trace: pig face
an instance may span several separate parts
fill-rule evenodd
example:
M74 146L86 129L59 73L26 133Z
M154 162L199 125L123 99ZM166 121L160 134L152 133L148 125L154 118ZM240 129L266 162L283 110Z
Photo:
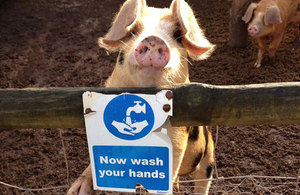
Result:
M125 39L123 44L121 44L119 49L121 55L123 52L124 58L123 64L118 62L117 66L123 66L123 68L130 76L132 81L140 86L154 86L167 85L173 81L175 75L179 74L178 78L182 78L182 80L175 82L185 82L186 76L188 74L186 66L182 66L181 60L187 59L187 52L181 48L180 35L176 38L180 41L176 41L173 35L178 29L176 22L170 17L170 13L168 9L162 10L151 8L144 9L142 14L139 18L130 34L130 36Z
M263 1L260 3L251 3L242 19L243 20L247 23L248 23L248 32L251 36L256 38L268 35L273 30L271 25L275 25L282 22L281 19L280 12L279 8L275 5L266 5Z
M206 39L198 25L191 9L183 0L174 0L169 8L160 9L147 6L145 0L129 0L124 3L115 19L109 32L103 37L99 39L99 45L111 52L119 52L118 60L112 75L108 80L106 86L110 87L121 87L123 82L125 87L153 87L170 86L177 83L184 83L189 82L187 58L189 56L196 60L206 58L213 49L213 45Z

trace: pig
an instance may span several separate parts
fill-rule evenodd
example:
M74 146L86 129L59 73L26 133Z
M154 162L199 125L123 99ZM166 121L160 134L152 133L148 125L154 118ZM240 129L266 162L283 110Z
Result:
M214 45L207 40L198 24L191 8L184 0L173 0L169 8L156 8L147 6L146 0L127 0L122 6L114 19L112 25L107 34L98 40L99 46L110 52L118 52L117 62L111 75L106 82L105 87L171 87L177 84L185 84L190 83L188 67L188 56L195 60L199 60L207 58L214 49ZM180 127L172 127L170 124L167 131L172 143L173 151L173 182L178 182L179 176L189 174L195 179L207 179L194 182L196 186L195 191L197 193L207 194L210 186L214 164L214 144L211 132L211 128L204 126ZM93 188L91 168L89 165L77 180L73 183L68 191L67 195L76 194L89 194ZM177 191L179 186L176 184Z
M267 38L272 39L269 46L268 55L270 58L274 58L276 52L283 37L287 24L292 22L299 23L298 16L299 18L298 9L300 0L262 0L258 3L251 3L249 6L242 19L246 23L248 23L248 33L253 37L257 39L258 43L258 54L257 59L254 65L257 68L261 66L263 55L265 51Z

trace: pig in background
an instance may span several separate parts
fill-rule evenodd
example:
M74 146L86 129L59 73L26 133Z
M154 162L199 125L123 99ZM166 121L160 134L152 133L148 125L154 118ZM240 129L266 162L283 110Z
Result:
M148 7L145 0L127 0L123 5L115 18L111 28L105 36L99 39L99 45L104 48L109 52L119 52L115 67L111 75L106 82L106 87L171 87L176 84L189 83L188 56L195 60L199 60L208 57L214 47L205 37L197 22L192 10L184 0L173 0L170 7L162 9L158 8ZM214 146L211 131L208 127L199 126L191 127L176 127L168 126L168 134L172 142L173 152L173 182L177 181L180 175L190 174L195 179L208 179L212 177L214 161ZM82 174L72 185L68 192L68 195L75 194L89 194L93 188L91 167L89 165ZM195 193L207 194L209 190L210 184L209 180L195 182Z
M270 58L274 58L276 52L284 35L287 24L292 23L300 23L300 9L299 11L300 0L262 0L258 3L251 3L242 19L248 24L248 31L251 36L257 39L258 45L258 54L257 59L254 65L257 68L261 66L262 61L266 48L266 43L268 39L272 39L269 46L268 55ZM296 38L295 42L300 38Z

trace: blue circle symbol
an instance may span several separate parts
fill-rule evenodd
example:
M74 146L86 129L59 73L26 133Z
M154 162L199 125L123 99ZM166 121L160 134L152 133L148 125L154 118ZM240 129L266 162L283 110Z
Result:
M151 107L148 102L139 96L130 94L124 94L116 97L109 102L105 108L103 117L106 128L115 136L121 139L130 140L136 140L144 137L149 134L153 127L154 123L154 113Z

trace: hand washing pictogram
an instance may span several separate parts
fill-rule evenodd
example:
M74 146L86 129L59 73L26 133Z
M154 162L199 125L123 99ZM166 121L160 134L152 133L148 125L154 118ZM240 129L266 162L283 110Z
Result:
M104 121L107 128L112 134L119 138L129 140L134 140L139 139L147 135L152 129L154 122L154 114L152 109L148 102L142 98L138 96L129 94L125 94L115 97L106 107L104 113Z
M133 107L129 107L126 112L126 123L122 122L118 122L114 120L112 123L113 126L118 129L119 132L124 134L133 135L139 133L146 127L149 125L147 121L145 120L140 122L136 122L132 123L131 114L133 112L138 113L142 113L146 114L146 104L140 105L141 101L134 101L135 105Z

